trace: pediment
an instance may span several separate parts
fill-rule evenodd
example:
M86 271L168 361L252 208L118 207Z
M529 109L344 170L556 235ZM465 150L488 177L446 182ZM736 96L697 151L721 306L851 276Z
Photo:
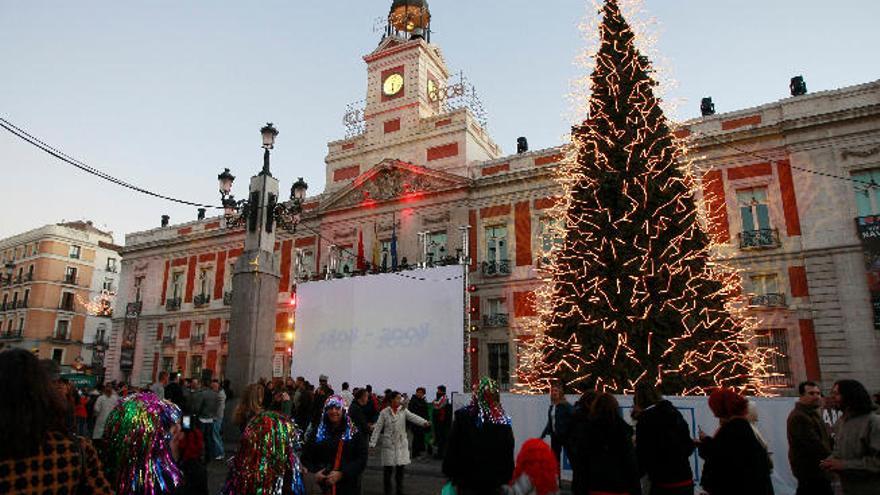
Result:
M354 207L385 202L414 199L424 195L467 187L472 183L468 178L418 166L398 160L386 159L359 176L350 184L337 192L321 206L324 211Z
M371 57L378 54L382 52L396 47L405 44L407 41L393 36L388 36L383 39L375 50L366 57Z

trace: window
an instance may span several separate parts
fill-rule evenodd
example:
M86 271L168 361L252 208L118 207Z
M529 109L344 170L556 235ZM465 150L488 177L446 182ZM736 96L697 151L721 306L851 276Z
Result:
M70 328L70 321L66 320L58 320L56 330L54 337L58 339L66 340L70 338L69 332Z
M498 226L485 227L486 254L486 261L490 262L496 262L507 261L507 230L506 226L502 225Z
M392 267L391 246L391 240L389 239L387 240L382 240L380 246L381 251L380 254L380 265L384 271Z
M191 357L190 376L193 377L200 377L202 370L202 356L198 355L194 355Z
M77 280L77 267L67 267L65 273L65 282L71 284L75 284Z
M63 349L55 348L53 348L52 353L52 360L60 364L62 363L64 351Z
M27 279L30 281L34 280L33 279L34 272L35 268L35 265L30 265L28 269L28 274Z
M102 286L102 290L109 292L113 292L113 279L104 279Z
M67 311L74 311L74 293L70 292L63 292L60 307L60 309Z
M176 325L172 324L170 324L165 327L164 336L166 338L172 341L176 339Z
M490 343L488 346L489 368L489 374L490 378L496 381L502 390L508 390L510 385L509 354L509 343Z
M19 333L23 332L24 328L25 320L23 317L19 319L18 331Z
M18 302L18 292L14 292L13 295L13 302L12 300L13 307L16 307Z
M69 251L69 257L72 258L79 259L80 257L81 250L80 246L75 245L71 245Z
M210 280L210 268L201 268L199 275L199 294L203 296L209 294Z
M172 276L172 289L171 293L172 295L172 299L176 299L180 298L183 290L182 286L183 276L183 272L175 272Z
M775 294L779 293L777 275L773 274L763 274L759 275L754 275L750 277L752 290L753 293L758 295Z
M200 340L204 339L204 323L198 322L194 324L193 336L193 340Z
M28 301L29 299L30 289L25 289L23 297L22 303L24 307L27 307Z
M425 241L427 246L427 262L434 262L442 260L447 254L447 232L436 232L427 234Z
M19 267L18 273L17 276L17 280L18 282L22 282L23 281L24 271L23 267Z
M492 298L487 300L489 308L488 313L491 315L506 314L504 307L505 299L503 298Z
M857 210L860 217L880 214L880 187L876 187L880 184L880 168L852 173L852 178L854 181L854 188Z
M758 187L737 191L737 201L741 216L742 226L742 232L752 232L762 230L767 230L771 229L769 214L768 195L766 187Z
M106 334L106 325L102 323L98 327L96 331L95 339L95 342L105 342Z
M563 239L562 235L561 222L549 217L541 217L539 220L539 250L542 257L542 261L547 262L550 253L553 249L557 249L561 247Z
M161 371L165 371L170 373L174 371L173 368L174 365L173 360L174 358L170 356L163 356L161 363Z
M107 261L107 271L114 272L116 272L116 261L118 261L114 258L108 258Z
M135 298L135 302L141 302L142 298L143 283L145 279L145 276L138 276L134 278Z
M773 366L773 374L776 376L766 377L765 383L778 386L787 387L792 387L792 378L788 353L787 334L786 329L767 329L757 331L757 336L756 343L759 347L772 349L775 352L771 359Z
M35 243L32 247L31 251L31 255L35 257L38 253L38 243Z
M337 273L351 273L355 268L355 255L352 251L352 246L342 246L337 248L338 264L337 269Z

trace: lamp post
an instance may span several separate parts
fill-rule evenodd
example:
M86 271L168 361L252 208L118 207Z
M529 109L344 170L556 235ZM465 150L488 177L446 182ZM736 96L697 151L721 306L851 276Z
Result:
M225 225L226 229L238 229L244 227L245 239L244 250L234 265L230 328L228 335L229 349L226 376L230 381L236 399L240 398L247 385L272 376L275 350L275 326L280 275L274 254L276 224L292 234L301 220L302 208L308 186L301 177L291 186L289 201L278 201L279 182L270 172L270 152L273 148L279 131L270 123L261 129L263 154L263 165L259 173L250 179L247 199L236 200L232 193L235 176L226 168L218 176L219 191L224 209ZM236 432L236 428L228 425L227 431Z

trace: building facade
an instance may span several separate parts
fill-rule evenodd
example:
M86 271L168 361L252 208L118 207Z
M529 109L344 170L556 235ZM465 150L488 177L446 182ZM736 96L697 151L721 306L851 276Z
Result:
M328 143L325 191L306 200L303 222L295 235L279 232L275 252L282 271L276 321L276 361L287 363L295 325L291 303L297 280L349 275L357 270L355 254L362 237L367 260L387 268L393 234L400 263L445 262L463 250L461 228L469 229L470 275L476 291L470 294L470 375L489 375L508 389L515 381L517 341L528 336L543 254L553 245L548 211L559 191L551 176L566 147L531 151L520 145L516 154L505 156L492 140L467 80L451 78L440 48L418 36L399 36L389 32L374 51L365 56L367 89L363 106L348 108L346 138ZM760 325L759 343L780 349L778 385L788 389L804 378L832 380L853 375L875 388L880 387L880 338L875 330L862 250L852 218L877 211L855 211L865 204L880 208L879 201L863 202L847 177L880 166L880 83L785 99L777 103L683 123L678 132L691 141L691 154L700 173L720 254L740 267ZM243 249L243 231L225 228L224 218L214 217L127 235L108 366L115 377L148 384L161 369L197 376L205 370L223 375L230 315L231 268Z
M0 241L0 256L5 272L0 289L0 346L25 348L36 352L40 358L51 358L66 366L90 366L100 373L103 366L103 349L109 341L113 294L118 284L119 247L114 245L112 235L95 228L91 222L76 221L41 227Z

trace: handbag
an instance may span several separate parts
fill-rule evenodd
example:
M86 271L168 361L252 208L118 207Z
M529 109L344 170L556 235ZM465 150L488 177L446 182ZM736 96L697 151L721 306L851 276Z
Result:
M453 482L449 481L443 487L441 491L441 495L457 495L457 491L455 487L452 483Z

